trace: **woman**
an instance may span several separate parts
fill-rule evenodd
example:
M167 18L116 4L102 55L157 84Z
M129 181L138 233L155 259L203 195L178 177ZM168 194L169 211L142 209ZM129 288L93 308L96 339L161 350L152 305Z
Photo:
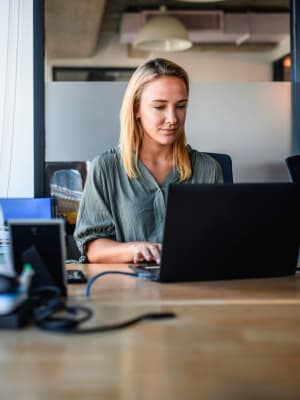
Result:
M189 80L186 72L179 66L165 59L153 59L140 66L133 74L128 84L123 100L120 117L121 126L120 145L101 155L93 160L86 184L78 215L75 233L75 238L83 256L80 260L96 263L123 263L149 261L160 262L161 245L168 186L172 183L214 183L223 182L222 172L218 163L210 157L194 150L186 144L186 138L184 129L189 91Z

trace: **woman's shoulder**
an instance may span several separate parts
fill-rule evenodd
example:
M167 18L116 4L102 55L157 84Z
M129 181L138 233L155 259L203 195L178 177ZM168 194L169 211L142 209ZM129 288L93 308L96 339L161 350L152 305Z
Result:
M109 149L102 153L98 155L92 160L92 164L95 166L110 166L115 164L115 163L120 161L120 150L118 146L117 146L110 149Z
M222 169L218 161L208 154L203 152L200 152L188 146L188 150L190 157L192 169L192 174L191 181L195 183L212 183L223 182L223 176Z
M196 164L200 163L202 164L206 164L211 166L214 165L218 165L218 163L213 157L208 154L204 152L201 152L192 148L189 144L188 146L188 150L192 164L196 163Z

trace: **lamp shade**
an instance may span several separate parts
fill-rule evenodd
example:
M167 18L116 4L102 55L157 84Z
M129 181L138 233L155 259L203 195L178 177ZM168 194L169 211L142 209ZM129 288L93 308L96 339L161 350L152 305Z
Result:
M176 18L170 15L162 13L163 14L153 18L146 22L146 23L138 34L133 46L148 51L180 51L188 49L192 46L192 42L189 40L188 33L184 25Z
M179 1L193 3L214 3L223 1L225 0L176 0Z

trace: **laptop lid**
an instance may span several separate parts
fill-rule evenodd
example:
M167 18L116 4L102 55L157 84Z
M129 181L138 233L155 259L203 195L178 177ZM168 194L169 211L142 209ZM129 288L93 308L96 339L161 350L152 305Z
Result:
M27 263L32 265L34 273L30 289L31 291L46 286L55 286L59 288L63 296L67 295L64 263L65 257L64 230L64 219L21 219L19 220L9 220L8 223L12 244L12 257L15 270L18 275L22 272L23 265Z
M159 280L163 282L209 280L264 277L273 277L294 274L296 270L300 235L300 185L288 183L256 184L192 184L170 185L168 197Z

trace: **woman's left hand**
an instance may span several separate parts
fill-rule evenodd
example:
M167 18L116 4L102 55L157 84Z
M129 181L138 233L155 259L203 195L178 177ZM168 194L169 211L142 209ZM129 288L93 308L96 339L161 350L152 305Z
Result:
M158 264L160 264L161 247L161 243L147 242L134 242L133 255L133 262L136 263L147 261L149 262L154 261Z

